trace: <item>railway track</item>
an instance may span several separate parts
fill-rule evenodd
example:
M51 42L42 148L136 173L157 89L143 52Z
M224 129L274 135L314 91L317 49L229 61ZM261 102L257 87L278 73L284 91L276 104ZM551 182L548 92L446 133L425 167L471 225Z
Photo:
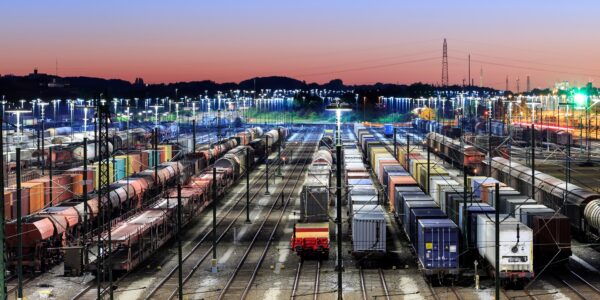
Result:
M277 215L273 215L278 202L275 200L242 256L237 265L217 297L219 300L224 299L245 299L249 292L268 251L273 239L289 205L292 193L304 177L303 175L315 149L318 142L307 142L306 139L301 145L300 151L301 157L297 158L292 170L286 177L285 182L274 199L279 199L285 193L287 199L284 202L281 212ZM254 247L258 244L264 244L262 248Z
M319 289L320 283L321 261L316 261L308 260L310 261L301 260L298 265L292 289L291 299L305 299L312 298L313 300L317 300L320 293ZM309 271L314 270L314 274Z
M182 258L183 268L187 273L184 278L184 284L191 278L194 273L205 260L212 251L212 245L205 245L212 235L212 226L191 248ZM223 232L217 239L217 245L229 231L242 214L245 212L246 206L244 201L246 193L242 193L240 196L225 212L221 211L217 221L218 231ZM165 276L144 296L147 299L159 294L171 299L177 295L177 288L171 289L173 281L177 282L178 278L176 274L178 270L178 265L169 270ZM265 176L266 170L262 170L259 174L250 184L251 188L251 194L250 201L252 202L260 193L266 185ZM71 299L95 299L97 287L95 284L90 284L83 289ZM131 275L131 271L120 276L113 284L117 286ZM226 221L230 215L235 215L232 222L223 225L225 219ZM279 162L278 158L269 163L269 166L276 166ZM101 291L101 295L107 294L108 289ZM289 150L285 149L282 153L283 156ZM201 247L205 251L198 251Z
M212 244L208 245L204 242L212 236L212 229L203 236L203 237L190 251L182 260L183 268L187 273L182 281L184 285L191 279L193 275L207 259L212 253L213 248ZM173 286L178 287L178 278L175 274L179 266L175 266L144 298L149 299L155 296L162 298L173 299L178 293L177 288L171 289ZM229 233L231 229L239 220L245 211L245 204L235 215L232 221L228 223L226 227L219 231L222 232L217 239L217 245ZM252 189L251 201L254 201L256 197L260 194L266 182L263 181L261 185ZM231 214L235 206L234 204L223 217L220 217L217 226L218 226ZM245 193L237 200L236 204L245 199ZM197 250L201 248L203 250Z
M18 281L17 276L11 276L11 277L7 279L7 295L12 293L16 294L17 292L16 293L18 286ZM22 284L24 289L26 285L27 284L37 277L38 276L34 276L32 277L28 277L23 279Z
M562 283L571 291L581 299L596 299L600 298L600 289L581 276L581 275L572 270L568 270L568 272L564 272L564 274L558 275L557 274L556 279Z
M372 299L384 299L389 300L395 296L390 294L384 272L382 268L376 269L367 269L359 268L359 274L361 289L362 296L363 300ZM379 282L380 287L377 290L375 282ZM371 290L370 290L366 287L371 287Z

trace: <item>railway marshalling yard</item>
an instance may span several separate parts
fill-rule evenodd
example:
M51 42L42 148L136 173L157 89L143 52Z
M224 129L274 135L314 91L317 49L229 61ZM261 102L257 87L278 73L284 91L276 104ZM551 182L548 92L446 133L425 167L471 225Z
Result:
M329 209L331 243L328 260L302 259L290 248L290 239L294 233L294 224L299 223L302 205L300 194L313 156L325 131L325 126L314 126L292 131L281 154L286 160L280 165L277 152L271 154L269 170L269 194L266 194L266 165L257 166L249 175L250 189L249 223L246 219L246 182L242 178L216 203L216 272L213 268L213 251L212 210L209 206L190 223L182 234L183 252L183 294L185 299L337 299L338 271L336 267L337 240L335 234L336 209L332 204ZM414 249L393 214L385 212L387 253L370 264L363 263L371 258L358 258L351 253L352 245L348 204L342 207L343 299L494 299L494 282L485 269L479 267L480 282L476 290L474 269L464 270L459 278L451 284L428 280L422 275ZM562 274L544 270L524 289L503 289L501 295L506 299L596 299L600 297L598 274L600 256L597 251L573 240L573 256ZM130 273L116 274L112 293L116 299L170 299L177 296L177 243L171 241ZM26 280L25 293L27 299L38 299L50 292L55 299L96 299L97 288L94 276L88 273L81 277L64 277L62 263L48 272ZM431 162L448 169L451 176L462 183L460 172L433 154ZM592 182L589 169L577 169L576 180L588 178ZM558 169L540 164L538 170L559 173ZM331 199L335 199L335 183L330 190ZM344 132L352 132L349 126Z

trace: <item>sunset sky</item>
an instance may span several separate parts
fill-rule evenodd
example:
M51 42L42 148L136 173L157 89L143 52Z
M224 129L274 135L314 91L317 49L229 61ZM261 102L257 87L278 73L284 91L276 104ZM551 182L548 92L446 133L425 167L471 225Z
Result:
M532 87L545 87L560 79L580 83L600 80L599 1L513 1L343 1L339 0L269 1L264 0L242 1L151 1L147 0L109 1L18 1L0 2L0 74L27 74L37 66L41 72L53 73L58 59L60 76L82 75L133 80L138 76L151 83L201 80L208 79L220 82L244 80L256 76L284 75L312 82L325 82L337 77L351 84L383 82L398 83L426 82L439 83L441 79L442 42L447 37L448 45L450 83L459 83L467 76L467 54L472 53L471 77L479 84L479 71L483 67L484 85L504 89L506 75L510 78L511 89L515 89L515 78L521 77L521 89L525 89L525 77L531 75Z

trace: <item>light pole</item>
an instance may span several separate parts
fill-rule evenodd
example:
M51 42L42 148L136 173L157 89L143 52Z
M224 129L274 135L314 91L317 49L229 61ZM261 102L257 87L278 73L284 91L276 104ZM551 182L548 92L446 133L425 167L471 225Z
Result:
M326 110L335 112L336 114L337 135L336 140L336 199L336 207L337 213L336 217L337 229L337 262L336 269L338 273L337 291L338 299L342 300L342 274L343 270L342 249L342 195L341 156L341 114L345 111L351 111L350 107L341 103L337 98L335 103L327 106Z
M22 127L21 124L21 115L23 114L30 113L30 111L28 110L9 110L6 112L10 113L15 114L16 118L16 126L15 124L16 130L16 135L20 135L20 130L18 130Z
M158 128L159 123L158 112L159 109L163 107L160 105L153 105L150 107L154 108L155 118L155 128Z

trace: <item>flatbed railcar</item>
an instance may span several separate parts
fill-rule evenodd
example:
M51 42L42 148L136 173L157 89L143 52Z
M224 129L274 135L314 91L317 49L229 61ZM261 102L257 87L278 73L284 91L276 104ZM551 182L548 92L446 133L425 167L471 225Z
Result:
M328 258L330 247L330 231L328 222L323 222L319 223L296 223L294 226L294 232L290 243L293 250L299 256L303 258L318 258L316 259Z

